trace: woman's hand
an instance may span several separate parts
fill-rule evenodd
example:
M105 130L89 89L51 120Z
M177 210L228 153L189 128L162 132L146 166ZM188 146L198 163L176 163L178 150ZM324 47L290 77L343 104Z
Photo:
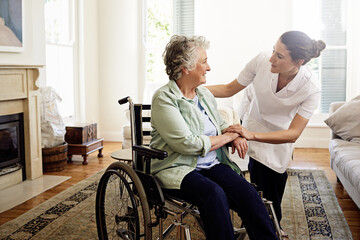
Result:
M238 152L238 154L240 158L244 159L248 149L248 145L246 139L241 137L237 137L232 143L232 155L235 151L235 148Z
M226 132L232 132L237 133L241 136L247 140L253 140L254 136L254 134L253 133L249 131L241 125L239 124L229 126L226 130Z

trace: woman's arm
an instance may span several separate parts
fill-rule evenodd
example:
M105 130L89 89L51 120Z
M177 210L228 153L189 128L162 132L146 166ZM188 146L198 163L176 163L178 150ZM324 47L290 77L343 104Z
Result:
M238 133L234 133L228 132L222 135L214 136L209 136L211 142L211 146L210 151L211 151L215 150L236 139L239 135Z
M236 79L231 82L227 84L218 85L204 86L209 89L215 97L223 98L228 97L230 97L237 93L246 87L238 83L238 82Z
M179 108L175 103L174 99L170 98L168 93L158 92L153 99L151 112L152 116L151 120L152 126L165 142L176 152L186 155L196 155L205 156L208 152L219 148L232 141L240 135L237 133L227 133L217 136L196 135L192 133Z
M298 138L308 123L309 119L305 118L298 114L296 114L289 127L287 130L276 131L270 132L253 132L249 131L239 124L230 126L225 132L235 132L239 134L243 137L250 141L256 141L260 142L276 144L289 143L294 143Z

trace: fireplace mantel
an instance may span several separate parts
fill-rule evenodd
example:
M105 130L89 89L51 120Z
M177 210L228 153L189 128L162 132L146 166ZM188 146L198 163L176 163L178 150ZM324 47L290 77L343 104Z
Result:
M39 76L39 69L43 66L25 65L0 65L0 115L5 115L19 113L24 113L24 128L25 150L26 179L34 179L43 175L42 166L41 141L40 102L38 88L36 82ZM19 183L19 173L21 176L21 172L8 174L0 177L0 189Z

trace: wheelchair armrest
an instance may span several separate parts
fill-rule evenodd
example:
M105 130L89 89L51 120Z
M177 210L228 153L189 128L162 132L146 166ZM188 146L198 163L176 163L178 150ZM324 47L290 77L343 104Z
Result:
M135 145L131 148L135 151L140 155L146 157L151 158L155 158L161 160L167 157L167 152L165 151L160 150L153 148L152 148L148 146L140 145L142 146L136 145Z

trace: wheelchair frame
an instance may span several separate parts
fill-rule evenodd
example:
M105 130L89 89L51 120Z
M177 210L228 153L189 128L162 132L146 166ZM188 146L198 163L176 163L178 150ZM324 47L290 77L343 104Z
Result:
M142 117L143 105L145 109L150 110L150 105L134 104L129 96L118 101L120 105L129 103L132 146L132 166L123 162L114 162L108 167L99 182L96 197L96 220L99 239L144 239L148 240L152 239L152 229L157 226L159 227L159 240L166 239L174 229L179 229L177 236L181 239L191 239L190 231L190 227L182 221L185 216L189 214L193 216L203 232L202 224L199 212L195 206L184 201L164 194L156 179L150 173L150 162L153 157L161 160L167 157L167 152L152 148L143 145L142 121L150 121L150 118ZM271 201L263 199L275 227L279 239L282 239L278 222ZM234 233L238 236L238 240L246 236L246 230L242 225L241 228L234 229ZM163 227L163 221L170 215L174 217L173 223L164 230ZM156 218L153 222L150 210L152 209Z

